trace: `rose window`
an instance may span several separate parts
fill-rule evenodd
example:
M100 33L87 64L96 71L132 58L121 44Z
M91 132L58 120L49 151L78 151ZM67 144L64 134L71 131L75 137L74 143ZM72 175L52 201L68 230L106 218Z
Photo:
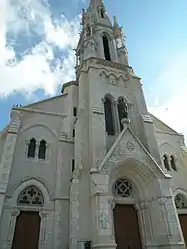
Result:
M180 209L187 208L187 201L185 197L183 197L185 196L181 194L177 194L175 198L175 202L176 208Z
M120 179L118 179L115 183L113 187L113 192L115 196L122 197L124 198L132 196L133 191L133 187L131 182L129 182L129 180L122 178Z

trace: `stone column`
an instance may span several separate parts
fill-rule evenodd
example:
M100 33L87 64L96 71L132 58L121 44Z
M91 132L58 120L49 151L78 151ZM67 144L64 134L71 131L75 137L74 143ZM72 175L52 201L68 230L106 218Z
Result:
M40 233L39 244L39 246L40 244L39 249L43 249L46 248L46 241L47 243L46 238L46 231L47 217L47 213L43 212L40 212L39 214L41 218L40 229Z
M15 111L12 112L12 116L10 124L8 128L7 136L6 139L2 156L2 158L0 166L0 218L1 220L3 205L4 205L5 195L7 188L8 183L9 181L9 177L11 170L13 159L14 154L15 150L16 142L21 121L20 118L20 113Z
M153 229L150 217L150 211L149 206L150 206L148 202L144 201L141 202L135 205L135 209L136 208L139 220L140 231L142 239L142 244L145 245L150 244L153 238Z

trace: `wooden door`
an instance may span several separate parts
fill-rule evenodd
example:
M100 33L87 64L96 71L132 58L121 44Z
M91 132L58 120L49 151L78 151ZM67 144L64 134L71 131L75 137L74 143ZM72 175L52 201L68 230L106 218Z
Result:
M116 205L114 211L114 224L115 238L117 246L117 249L141 249L141 241L140 237L138 220L137 213L133 205Z
M183 234L184 239L187 246L187 214L179 214L179 219L181 227Z
M12 246L12 249L38 249L39 238L40 228L40 217L38 212L20 212L20 215L17 217L15 229Z

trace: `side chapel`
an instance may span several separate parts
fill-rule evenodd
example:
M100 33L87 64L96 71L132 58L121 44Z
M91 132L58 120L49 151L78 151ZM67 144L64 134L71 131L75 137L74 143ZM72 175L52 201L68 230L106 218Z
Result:
M118 24L115 16L112 24L109 18L102 0L91 0L88 9L82 11L82 30L76 50L76 64L75 68L76 80L63 85L61 95L25 106L12 108L10 121L0 134L0 249L136 249L185 249L187 244L187 150L184 143L184 137L157 118L148 112L140 79L128 62L128 54L122 29Z

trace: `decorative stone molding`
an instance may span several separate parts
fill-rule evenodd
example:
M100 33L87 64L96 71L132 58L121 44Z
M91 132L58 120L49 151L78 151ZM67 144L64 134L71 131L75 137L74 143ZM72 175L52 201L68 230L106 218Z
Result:
M104 212L103 211L100 215L100 229L106 230L104 229L109 229L109 226L110 224L108 215Z
M99 107L94 107L93 106L92 111L94 114L99 114L103 115L104 113L104 112L103 108ZM104 101L104 100L103 99L103 101Z
M95 58L96 62L96 64L102 65L105 66L112 68L119 69L125 71L127 71L127 66L124 65L119 63L114 62L101 59L97 58Z
M144 122L151 123L153 123L153 121L150 116L151 115L141 115L142 118Z
M118 80L115 75L111 74L110 73L109 79L109 83L113 85L117 85L118 84Z
M117 86L118 85L122 85L126 87L127 87L126 81L128 81L128 75L123 73L124 74L120 73L116 73L115 71L109 71L106 69L101 69L99 74L102 78L103 75L104 77L108 83L109 84Z
M74 138L71 136L69 136L71 135L65 132L61 132L59 135L59 140L65 142L70 143L74 143Z

